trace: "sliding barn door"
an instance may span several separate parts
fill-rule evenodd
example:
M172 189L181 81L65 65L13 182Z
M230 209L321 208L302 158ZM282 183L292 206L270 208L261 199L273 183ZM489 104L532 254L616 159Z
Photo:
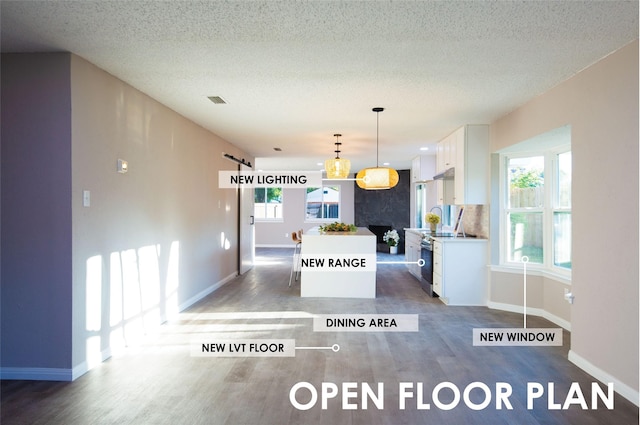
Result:
M238 265L240 274L244 274L253 267L255 255L255 237L254 214L254 189L243 187L239 189L238 199L239 201L239 223L238 227L239 233L238 237L239 243L239 251L238 255L239 261ZM240 165L241 170L251 170L247 166Z

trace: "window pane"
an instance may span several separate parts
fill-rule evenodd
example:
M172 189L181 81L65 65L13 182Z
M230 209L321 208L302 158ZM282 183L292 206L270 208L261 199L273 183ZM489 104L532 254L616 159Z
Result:
M265 201L265 188L255 188L254 191L254 202L257 203L264 203Z
M554 217L554 265L560 267L571 269L571 213L567 212L555 212Z
M268 187L270 188L266 188L267 196L267 202L270 203L281 203L282 193L282 188Z
M324 220L335 219L339 219L340 215L340 201L339 186L331 186L333 187L311 188L307 188L306 201L306 218L311 220L318 219Z
M558 168L557 173L558 171L557 205L558 207L567 208L571 208L571 189L572 167L572 160L571 151L557 155Z
M269 220L279 220L283 218L282 192L282 188L256 188L254 191L254 215L256 219Z
M543 263L543 218L542 213L508 213L508 226L510 233L508 244L508 261L515 262L520 262L523 256L528 256L531 263Z
M537 157L515 158L509 158L508 163L509 199L509 208L521 208L542 207L544 198L544 156L535 156Z

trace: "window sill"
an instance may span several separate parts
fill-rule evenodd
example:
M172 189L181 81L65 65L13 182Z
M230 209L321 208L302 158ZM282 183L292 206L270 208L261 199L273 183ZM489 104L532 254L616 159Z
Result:
M527 267L527 274L535 276L540 276L554 280L567 285L571 285L571 274L566 275L550 270L545 269L541 267ZM523 267L514 265L490 265L490 271L501 272L505 273L522 274L523 272Z

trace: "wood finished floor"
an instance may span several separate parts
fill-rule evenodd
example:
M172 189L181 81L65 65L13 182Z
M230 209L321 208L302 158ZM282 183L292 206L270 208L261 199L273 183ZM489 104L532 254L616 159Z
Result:
M580 383L586 399L590 404L592 378L567 360L570 334L564 331L564 347L472 347L472 329L478 327L522 327L522 315L475 307L449 307L426 295L402 265L379 265L377 286L378 296L375 300L337 299L300 299L298 282L291 288L287 287L291 261L291 249L258 249L256 268L229 283L181 314L178 320L166 324L137 347L125 350L71 383L19 381L2 381L1 424L6 424L343 424L581 424L638 424L638 407L616 395L614 409L583 410L575 405L566 410L547 410L546 396L538 400L533 411L526 408L526 382L555 383L556 401L562 403L572 382ZM202 358L190 356L189 340L196 335L214 335L227 338L270 338L295 339L297 346L329 346L337 343L342 348L336 353L326 350L299 350L293 358ZM326 411L318 405L307 411L296 410L289 401L290 388L299 381L307 381L319 388L322 382L385 384L384 411L371 406L366 410L342 410L340 397L329 400ZM313 332L310 314L349 313L419 314L420 331L416 333L391 333ZM462 390L471 382L480 381L492 387L498 382L508 382L514 390L510 398L514 410L497 410L493 402L485 410L475 411L460 403L457 408L447 411L437 409L431 399L431 389L443 381L453 382ZM399 382L423 382L425 390L424 402L431 404L431 410L418 410L411 400L404 411L398 408L398 386ZM528 327L557 327L544 319L528 316Z

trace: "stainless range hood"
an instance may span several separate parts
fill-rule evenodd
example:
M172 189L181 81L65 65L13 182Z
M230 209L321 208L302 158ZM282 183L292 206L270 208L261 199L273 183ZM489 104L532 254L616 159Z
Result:
M455 168L452 167L438 174L434 175L433 180L450 180L454 179L455 175Z

